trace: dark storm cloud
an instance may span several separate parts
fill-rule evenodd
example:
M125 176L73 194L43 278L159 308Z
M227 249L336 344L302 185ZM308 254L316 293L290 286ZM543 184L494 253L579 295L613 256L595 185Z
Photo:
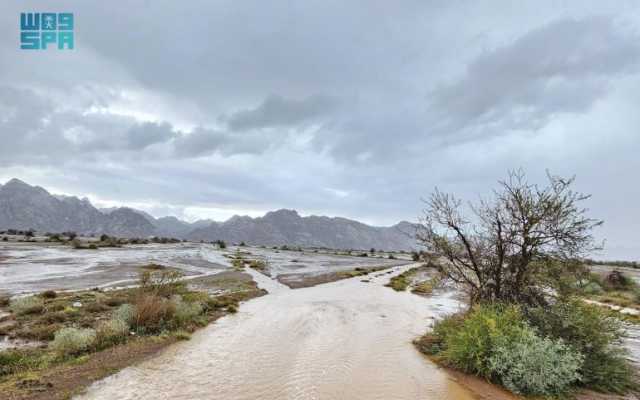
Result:
M166 123L158 123L146 122L144 123L139 123L132 126L127 133L129 148L135 150L141 150L151 145L158 143L162 143L174 138L176 134L170 124Z
M367 1L269 2L251 1L129 2L124 6L106 8L93 2L61 1L47 5L40 1L8 2L0 15L0 179L13 177L76 194L90 193L105 199L150 204L150 209L224 208L242 210L266 210L279 207L296 208L303 212L346 216L386 225L401 219L415 219L421 207L419 199L437 185L471 199L487 192L508 168L525 167L537 183L544 179L544 168L563 175L577 175L582 190L594 194L593 215L607 220L602 234L619 248L637 249L628 221L640 220L637 208L627 200L640 196L633 174L640 166L637 104L640 100L639 49L640 7L635 3L573 2L491 2ZM74 11L77 20L76 49L72 52L28 52L19 50L18 14L24 10L59 9Z
M315 95L301 100L287 99L277 95L269 95L257 108L242 110L237 112L229 116L227 121L232 131L240 131L261 128L291 126L314 119L327 113L335 107L335 102L331 99L325 96Z
M583 113L605 94L611 79L621 74L636 72L640 53L640 36L631 32L624 32L611 18L599 16L580 20L572 19L557 20L535 29L516 39L508 45L484 52L469 64L463 78L454 83L442 86L433 92L433 104L444 121L447 131L462 129L474 124L482 126L499 123L502 129L541 128L551 116L560 113Z

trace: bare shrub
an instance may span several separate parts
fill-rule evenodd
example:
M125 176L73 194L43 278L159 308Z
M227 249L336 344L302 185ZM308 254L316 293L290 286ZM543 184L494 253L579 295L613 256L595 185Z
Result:
M140 273L139 281L139 285L142 292L153 294L158 296L169 297L179 292L184 287L184 283L180 280L184 277L181 272L173 270L145 270Z
M175 306L171 301L154 294L143 294L137 298L134 310L132 321L132 325L138 330L145 333L161 331L165 326L173 317L175 310Z

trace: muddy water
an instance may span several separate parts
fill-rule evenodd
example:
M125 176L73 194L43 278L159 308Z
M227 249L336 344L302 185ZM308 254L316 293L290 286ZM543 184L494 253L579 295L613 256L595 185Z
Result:
M291 290L258 274L255 278L272 293L242 305L238 314L226 317L195 334L191 340L174 346L155 358L125 370L92 386L80 399L223 399L227 400L258 399L386 399L441 399L462 400L474 398L468 391L449 378L413 348L411 340L425 330L434 315L457 310L457 303L449 297L426 299L406 293L397 293L381 285L388 281L390 275L375 276L369 284L356 278L305 289ZM409 267L400 267L395 270L399 272Z

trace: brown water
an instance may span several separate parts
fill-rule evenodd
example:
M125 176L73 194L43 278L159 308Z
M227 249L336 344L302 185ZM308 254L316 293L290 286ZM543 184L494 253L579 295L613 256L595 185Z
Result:
M378 274L368 284L356 278L305 289L291 290L257 273L254 278L272 294L242 304L238 314L225 317L195 334L191 340L173 346L158 356L135 367L128 368L113 376L95 384L80 399L222 399L227 400L310 399L352 399L356 400L423 399L465 400L475 398L415 350L410 341L429 327L433 316L456 310L457 304L449 295L427 299L406 293L397 293L383 286L391 275ZM398 273L411 266L395 268Z

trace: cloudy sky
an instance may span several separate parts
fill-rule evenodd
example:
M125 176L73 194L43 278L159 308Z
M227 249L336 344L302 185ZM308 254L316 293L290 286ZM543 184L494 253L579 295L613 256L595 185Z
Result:
M607 257L640 259L640 183L640 5L634 1L501 2L497 1L203 1L129 1L126 6L83 1L4 1L0 21L0 182L16 177L56 192L89 197L97 206L130 205L159 216L172 215L191 220L202 218L225 219L234 214L260 215L273 208L296 208L300 213L344 216L379 225L390 225L402 219L415 220L422 209L421 199L436 187L473 200L486 193L510 169L524 167L532 181L543 182L546 168L555 174L577 176L577 189L594 195L588 205L592 216L606 220L598 235L607 239ZM67 11L75 13L75 50L24 51L19 49L19 13L26 11Z

